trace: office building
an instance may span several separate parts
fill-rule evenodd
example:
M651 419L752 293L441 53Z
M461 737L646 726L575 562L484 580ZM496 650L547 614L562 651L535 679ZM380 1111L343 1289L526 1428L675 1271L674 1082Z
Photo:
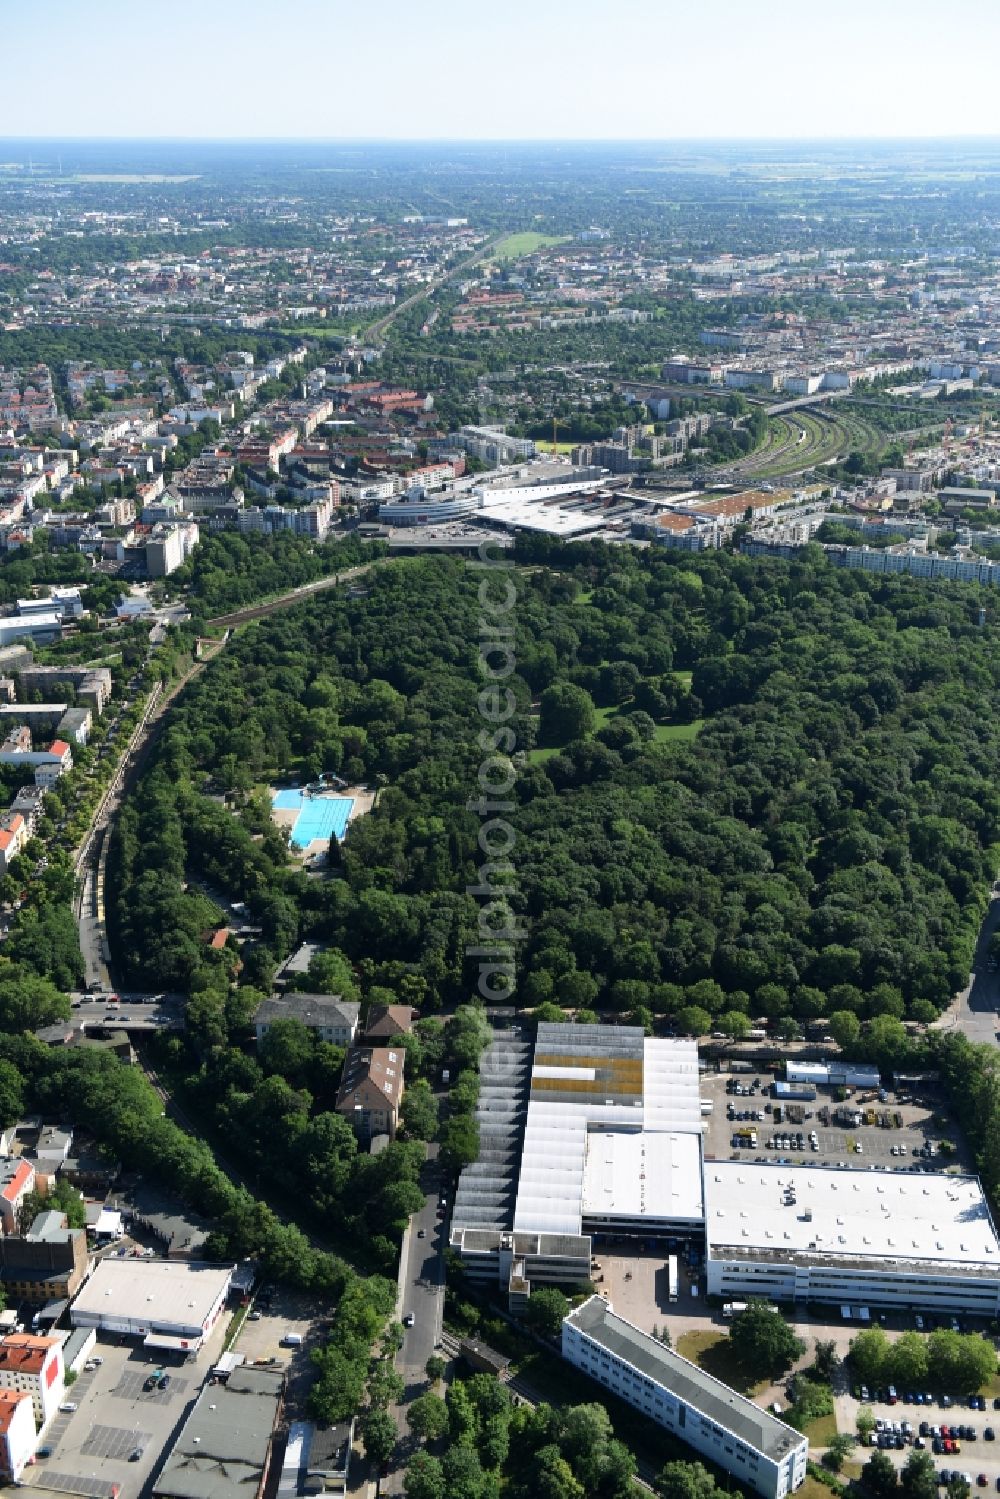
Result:
M1000 1242L977 1177L898 1171L838 1170L832 1167L784 1166L747 1161L715 1161L704 1164L707 1293L730 1300L757 1296L773 1301L834 1306L851 1304L976 1315L992 1320L1000 1314Z
M180 567L199 541L199 527L194 521L180 523L157 525L146 542L145 547L146 570L150 577L166 577Z
M766 1499L781 1499L801 1486L807 1473L808 1445L807 1438L616 1314L601 1296L593 1296L564 1319L562 1330L562 1357L691 1448L695 1455L706 1458Z

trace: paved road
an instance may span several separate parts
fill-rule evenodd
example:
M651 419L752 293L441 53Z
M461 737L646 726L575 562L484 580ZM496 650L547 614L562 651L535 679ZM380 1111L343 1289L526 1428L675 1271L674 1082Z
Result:
M118 1004L109 1004L106 998L79 993L71 995L72 1017L74 1024L82 1023L85 1028L104 1028L108 1026L129 1031L153 1033L162 1030L178 1030L184 1027L184 997L179 995L151 995L120 991Z
M991 900L981 930L969 982L938 1022L937 1028L944 1030L960 1029L971 1041L982 1043L995 1043L1000 1029L1000 972L989 972L987 965L989 940L1000 926L1000 894L995 894Z
M437 1143L428 1146L428 1159L421 1182L426 1192L424 1205L411 1219L410 1229L404 1241L400 1280L402 1316L414 1315L414 1326L404 1331L404 1342L397 1359L397 1366L407 1385L407 1399L411 1399L410 1385L420 1385L413 1393L421 1394L426 1382L425 1366L441 1336L443 1315L445 1277L443 1259L448 1219L437 1214L438 1194Z
M427 1146L428 1157L421 1179L426 1198L421 1209L413 1215L402 1245L398 1280L399 1296L398 1312L401 1318L413 1315L414 1325L404 1329L403 1343L396 1359L396 1368L404 1383L403 1400L391 1409L399 1436L391 1467L380 1479L379 1492L383 1499L403 1494L403 1481L409 1458L421 1445L407 1427L406 1415L409 1404L429 1388L425 1364L442 1342L445 1280L443 1253L447 1240L447 1216L438 1216L439 1189L436 1142Z

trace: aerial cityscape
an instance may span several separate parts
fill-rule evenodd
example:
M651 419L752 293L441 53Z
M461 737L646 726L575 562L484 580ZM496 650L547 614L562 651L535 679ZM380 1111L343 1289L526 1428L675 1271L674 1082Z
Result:
M867 54L830 120L806 122L802 78L777 99L788 38L737 35L735 8L721 0L718 100L691 81L702 23L651 16L631 33L635 84L586 7L547 96L555 16L543 5L519 82L482 15L460 29L435 14L431 41L394 5L381 115L357 83L370 22L299 6L300 88L255 0L231 57L233 99L206 95L225 28L214 15L147 125L151 20L97 0L93 20L121 37L119 94L96 87L97 41L58 0L40 26L55 54L50 114L30 105L28 14L14 18L0 141L0 1483L81 1499L723 1499L964 1499L1000 1485L1000 153L982 108L997 18L987 16L946 139L888 114ZM935 53L928 5L918 0L895 61L914 87L950 79L954 42ZM816 104L869 22L850 0L818 72ZM622 113L583 139L580 110L602 66ZM658 107L646 87L670 42L677 82ZM766 83L752 124L732 89L758 72ZM418 76L432 97L418 120L400 90ZM457 113L472 81L483 105L466 127Z

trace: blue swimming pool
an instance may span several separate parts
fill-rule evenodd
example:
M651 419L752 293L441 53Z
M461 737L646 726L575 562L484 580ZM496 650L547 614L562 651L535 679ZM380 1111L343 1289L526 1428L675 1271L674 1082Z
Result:
M302 849L318 838L327 841L334 832L339 840L343 838L354 803L351 797L305 796L300 790L291 789L275 792L272 805L274 809L298 812L291 834L290 841L293 847Z

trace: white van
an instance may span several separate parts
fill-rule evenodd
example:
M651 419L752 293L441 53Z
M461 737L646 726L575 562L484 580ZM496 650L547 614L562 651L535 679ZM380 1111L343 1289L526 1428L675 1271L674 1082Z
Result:
M303 1339L302 1335L295 1333L287 1333L281 1340L281 1346L286 1347L300 1347L303 1343Z

